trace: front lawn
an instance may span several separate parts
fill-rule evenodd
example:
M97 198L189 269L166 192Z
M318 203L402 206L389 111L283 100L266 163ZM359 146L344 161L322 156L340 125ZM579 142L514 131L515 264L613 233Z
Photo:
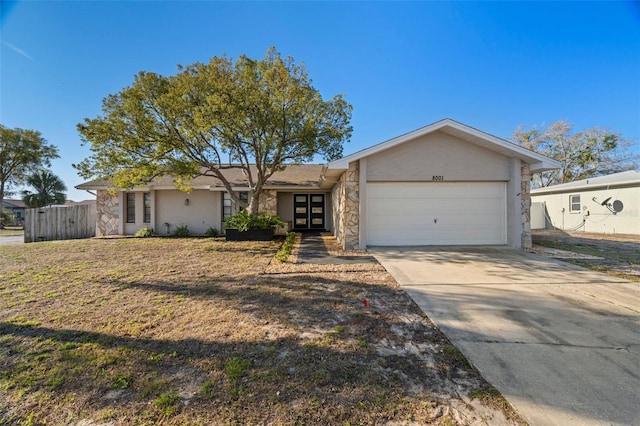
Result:
M504 400L487 384L384 271L275 274L264 274L278 249L279 242L225 242L220 239L127 238L62 241L0 247L0 424L290 424L410 424L470 424L479 420L491 424L513 424L521 421Z

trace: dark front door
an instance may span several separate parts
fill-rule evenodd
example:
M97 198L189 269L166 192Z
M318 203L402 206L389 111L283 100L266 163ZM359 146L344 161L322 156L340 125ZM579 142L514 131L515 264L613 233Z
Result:
M297 230L312 229L322 230L325 229L325 194L294 194L294 219L293 228Z

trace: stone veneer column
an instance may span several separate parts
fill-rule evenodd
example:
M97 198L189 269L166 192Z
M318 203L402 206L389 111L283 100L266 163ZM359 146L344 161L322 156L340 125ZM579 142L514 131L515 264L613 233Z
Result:
M529 164L522 162L521 171L521 198L522 230L522 249L531 249L532 245L531 225L530 220L531 198L530 193L531 181L531 177Z
M111 194L105 190L98 190L96 198L97 215L96 236L118 235L119 231L119 211L118 194Z
M343 233L344 237L343 244L345 250L359 249L359 173L359 161L351 162L347 171L345 172L343 210Z
M265 211L269 215L273 216L277 216L278 211L277 196L277 190L263 190L260 195L259 200L259 211Z
M344 183L344 174L342 174L337 184L331 189L331 200L333 224L333 233L337 240L344 249L343 220L343 203L344 199L343 195Z

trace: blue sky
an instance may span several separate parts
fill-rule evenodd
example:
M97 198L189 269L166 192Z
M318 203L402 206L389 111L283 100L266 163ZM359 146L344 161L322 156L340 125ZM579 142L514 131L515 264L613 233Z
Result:
M136 73L142 70L173 75L178 64L184 65L222 55L262 58L269 46L306 64L315 87L327 98L341 92L353 106L353 136L343 151L348 154L447 117L507 139L519 125L544 125L562 119L575 123L577 130L597 125L621 132L627 138L640 140L640 2L276 2L148 1L2 1L0 43L0 123L6 126L39 130L48 141L60 148L61 158L55 161L52 169L69 186L69 199L79 200L89 198L88 194L72 188L83 181L71 166L90 154L87 146L82 148L75 124L100 114L101 99L131 84Z

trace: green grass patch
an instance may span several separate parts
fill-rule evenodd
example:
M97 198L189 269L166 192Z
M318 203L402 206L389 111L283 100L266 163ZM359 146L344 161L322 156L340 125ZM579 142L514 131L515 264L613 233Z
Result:
M213 399L216 395L216 388L217 390L216 384L214 380L210 380L205 383L201 386L201 392L202 396L209 399Z
M451 344L448 344L442 347L445 359L453 365L457 367L469 368L470 364L462 352L455 346Z
M168 417L173 415L178 412L179 408L180 397L176 393L172 391L168 391L161 394L154 402L156 407L161 410L162 414Z
M492 386L475 389L469 392L468 396L472 399L477 399L490 406L496 407L504 411L507 411L511 409L510 405L506 399L496 388Z
M233 381L237 381L246 374L246 372L250 365L250 362L241 358L235 357L228 361L225 367L225 371L229 379Z
M127 389L131 387L132 383L132 376L130 372L122 374L116 376L113 380L111 386L114 389Z
M295 241L297 235L293 232L287 232L285 240L279 251L276 254L274 258L280 262L286 262L291 254Z

